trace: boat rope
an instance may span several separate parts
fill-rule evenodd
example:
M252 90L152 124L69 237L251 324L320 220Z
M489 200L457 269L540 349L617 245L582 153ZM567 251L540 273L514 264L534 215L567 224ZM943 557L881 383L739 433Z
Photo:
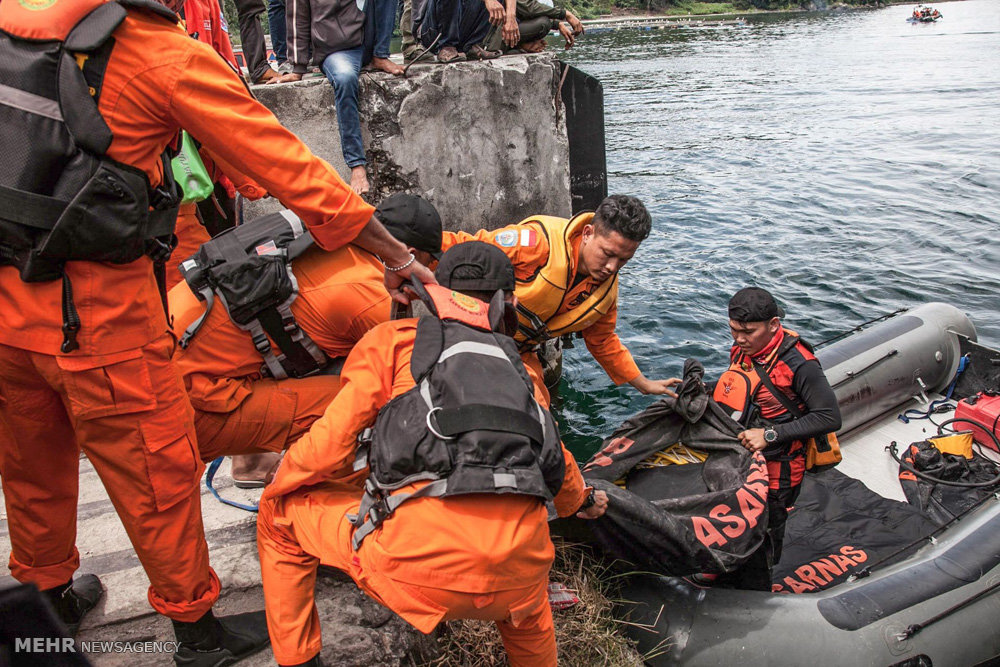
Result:
M897 639L902 642L912 637L927 627L939 621L986 596L1000 588L1000 581L997 581L983 590L927 620L923 622L909 625L903 632L896 635Z
M214 478L225 458L221 456L211 462L208 467L206 472L205 481L206 486L218 501L224 504L251 512L258 512L258 503L247 504L241 503L223 498L215 488L213 484Z
M860 376L877 365L898 354L898 349L892 349L884 355L861 369L856 371L848 371L843 379L832 385L832 389L838 387Z
M956 373L944 394L944 398L933 401L929 404L926 410L920 410L915 408L907 410L897 416L898 419L904 423L908 423L912 420L930 419L933 414L940 414L953 410L955 406L951 405L950 401L956 385L960 377L967 367L971 362L970 355L966 354L960 358L958 367Z
M849 330L835 336L822 341L814 345L814 348L818 348L832 342L848 336L862 329L867 326L896 316L907 311L909 308L901 308L892 312L862 323Z

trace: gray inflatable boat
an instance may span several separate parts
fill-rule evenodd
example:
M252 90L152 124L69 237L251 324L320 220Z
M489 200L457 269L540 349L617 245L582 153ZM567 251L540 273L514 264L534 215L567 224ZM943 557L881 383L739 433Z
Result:
M789 572L793 590L815 590L796 594L695 587L682 578L650 575L634 575L624 589L621 615L629 620L627 631L651 665L729 665L751 660L773 665L1000 665L1000 492L987 495L962 516L923 534L888 558L867 558L847 549ZM904 446L935 434L930 420L897 420L902 410L925 407L950 389L954 400L1000 384L1000 353L977 344L974 324L961 312L948 304L932 303L901 313L854 333L816 352L840 401L844 425L840 437L844 459L836 473L874 499L906 502L899 481L899 466L884 449L893 440ZM971 363L954 382L963 356ZM869 512L855 509L862 522ZM840 567L839 580L828 571Z

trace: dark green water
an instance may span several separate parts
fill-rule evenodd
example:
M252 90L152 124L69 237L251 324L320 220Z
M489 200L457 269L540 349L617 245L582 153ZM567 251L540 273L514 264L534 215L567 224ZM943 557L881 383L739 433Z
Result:
M894 309L937 300L951 303L971 314L983 343L1000 344L1000 1L974 0L937 5L945 17L936 24L906 24L912 5L838 13L815 13L753 19L746 28L621 31L585 36L565 59L604 82L609 191L642 197L654 217L653 233L622 273L619 332L648 377L679 375L684 358L700 358L713 376L723 369L729 344L726 309L729 294L749 283L770 289L789 312L785 323L815 342ZM615 388L581 343L566 354L557 412L568 445L583 459L624 419L652 402L629 387Z

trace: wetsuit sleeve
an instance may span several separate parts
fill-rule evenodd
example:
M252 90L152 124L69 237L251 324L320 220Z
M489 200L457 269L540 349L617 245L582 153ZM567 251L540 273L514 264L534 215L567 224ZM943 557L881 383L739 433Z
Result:
M548 259L549 247L547 241L534 225L528 226L517 224L493 230L480 230L473 234L465 232L443 232L442 245L442 253L455 245L470 241L481 241L496 246L508 256L513 266L516 279L523 281L532 279Z
M392 389L395 353L398 341L394 327L383 327L370 332L352 350L345 363L341 377L342 387L321 418L314 423L308 432L288 449L273 482L266 488L265 497L271 498L284 495L298 488L319 483L333 477L342 477L351 471L356 455L356 438L361 431L374 422L379 409L389 401Z
M566 517L575 513L584 502L586 485L574 456L563 444L562 447L565 463L565 472L562 486L554 499L554 504L559 517Z
M298 215L311 231L318 245L327 250L336 249L352 241L372 217L374 209L353 192L330 165L316 156L293 134L281 125L271 112L250 95L233 69L208 46L194 42L190 51L182 72L173 83L168 102L168 114L223 163L234 167L254 180Z
M581 332L588 349L616 385L632 381L640 375L640 371L629 350L624 346L616 332L617 310L616 303L603 317Z
M796 440L802 440L837 431L841 426L841 417L837 398L817 360L807 360L797 368L792 383L793 392L806 404L807 413L798 419L774 425L780 443L787 443Z
M547 17L558 20L565 20L566 16L566 9L549 6L535 0L517 0L516 11L516 15L518 19L525 20L540 17Z

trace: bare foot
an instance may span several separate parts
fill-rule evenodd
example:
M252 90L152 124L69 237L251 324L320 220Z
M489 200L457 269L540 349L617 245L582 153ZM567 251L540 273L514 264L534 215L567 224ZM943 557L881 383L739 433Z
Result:
M351 169L350 187L358 194L361 195L369 192L370 188L365 166L362 164Z
M404 71L403 67L402 67L391 60L387 58L374 57L371 63L373 67L380 70L396 76L402 75Z
M272 78L266 82L267 85L299 81L303 78L302 74L296 73L286 73L274 78Z

